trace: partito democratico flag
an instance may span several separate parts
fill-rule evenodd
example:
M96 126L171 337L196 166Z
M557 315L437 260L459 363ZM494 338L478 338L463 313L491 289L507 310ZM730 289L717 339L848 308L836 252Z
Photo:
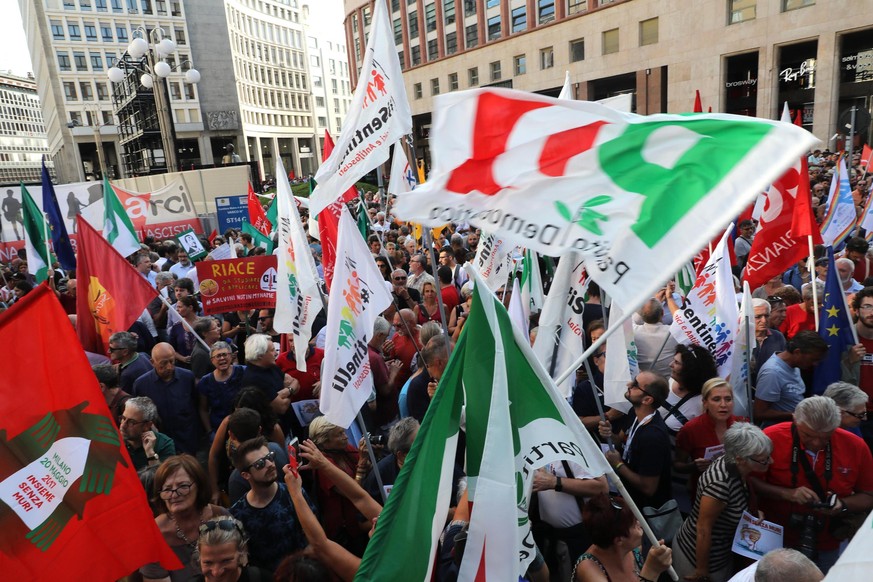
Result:
M372 337L376 317L391 304L392 298L369 250L347 208L343 206L339 226L336 263L328 304L325 357L323 361L320 409L333 424L347 428L370 395L373 385L368 352L368 343Z
M310 209L311 215L318 215L325 207L333 202L362 176L389 158L390 146L412 130L412 120L395 45L389 13L386 8L386 0L376 0L368 42L351 106L344 122L342 132L331 155L320 167L315 177L318 185L311 197Z
M433 225L465 221L497 236L553 257L576 249L585 260L590 276L625 309L634 309L654 293L666 273L673 273L770 183L818 140L806 130L779 122L724 114L636 116L593 103L557 99L504 89L479 89L439 96L430 141L434 164L429 181L412 192L398 196L396 212L401 219Z
M14 357L5 359L3 379L0 383L0 563L3 580L119 580L149 562L159 562L170 571L183 566L165 541L157 527L145 493L87 359L52 289L43 284L0 316L0 342L14 347ZM22 385L27 387L26 398L21 393Z

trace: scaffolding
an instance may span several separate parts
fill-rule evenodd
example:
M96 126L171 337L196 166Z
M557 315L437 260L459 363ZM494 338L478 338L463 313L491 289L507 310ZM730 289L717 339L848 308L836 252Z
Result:
M167 170L154 91L141 85L139 76L148 68L146 58L134 60L126 52L116 64L125 74L123 82L113 84L113 106L118 125L119 142L122 150L121 159L125 176L136 176L163 173ZM155 82L163 82L162 78Z

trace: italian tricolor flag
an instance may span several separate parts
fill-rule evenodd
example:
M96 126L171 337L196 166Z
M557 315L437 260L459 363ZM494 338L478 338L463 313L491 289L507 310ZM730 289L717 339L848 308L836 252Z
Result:
M472 510L467 542L459 580L518 580L535 556L527 513L535 469L564 459L584 466L591 476L603 475L609 468L605 458L534 355L527 339L512 325L504 307L471 268L470 273L476 280L472 309L416 439L380 517L372 543L368 547L355 580L384 580L425 581L431 578L439 538L451 500L450 495L453 463L460 429L466 431L466 470Z
M44 215L22 183L20 188L22 196L23 206L24 236L28 270L28 273L34 275L36 282L41 283L47 280L50 266L50 259L48 243L49 237L49 229Z
M104 195L104 217L103 236L115 250L125 258L141 250L140 243L131 220L108 179L104 177L103 191Z

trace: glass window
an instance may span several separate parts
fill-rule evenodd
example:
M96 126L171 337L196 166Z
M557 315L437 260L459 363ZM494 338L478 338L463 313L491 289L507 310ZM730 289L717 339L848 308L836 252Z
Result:
M490 17L487 22L488 40L495 40L500 38L501 34L501 18L498 14L498 16Z
M54 40L65 40L65 33L62 21L52 20L51 19L50 24Z
M652 45L658 43L659 35L659 26L658 17L639 22L640 46Z
M439 58L438 43L437 39L428 40L427 45L428 60L431 61L435 60Z
M95 0L95 6L97 11L100 12L107 12L107 0Z
M436 8L435 4L431 3L425 7L425 12L426 28L427 32L431 32L436 30Z
M457 52L457 32L452 32L446 35L446 45L445 49L447 55L451 55Z
M502 75L501 72L501 61L490 62L489 68L490 72L490 79L493 83L493 81L499 81Z
M459 89L458 74L456 73L452 73L448 75L449 85L449 91L455 91Z
M615 53L619 51L619 30L617 28L602 32L602 54L606 55Z
M471 16L476 14L476 6L477 0L464 0L464 9L465 17Z
M65 99L68 101L74 101L78 100L78 95L76 89L76 84L73 82L64 82L63 84L65 95Z
M527 18L526 7L522 6L512 10L511 15L511 29L513 33L524 31L527 27Z
M477 24L472 24L467 26L465 30L465 41L467 49L476 47L478 44L478 29Z
M81 40L81 34L79 25L70 23L68 25L68 29L70 40L77 40L75 41Z
M90 11L92 8L91 0L80 0L80 6L81 10L86 11Z
M71 71L71 63L69 55L67 52L58 52L57 55L58 62L58 66L60 71Z
M394 36L395 44L398 45L402 43L402 22L400 18L398 18L393 21L394 32Z
M420 83L415 83L413 87L414 99L418 100L422 98L422 84Z
M116 13L124 12L123 11L122 0L111 0L112 11Z
M518 55L514 57L514 75L517 76L524 75L526 72L526 55Z
M412 11L407 15L408 21L409 35L410 39L417 38L419 33L418 24L417 11Z
M105 55L106 66L109 67L113 67L117 63L118 59L116 55L112 53L106 52Z
M417 45L410 48L411 53L411 58L412 66L416 66L421 64L421 47Z
M63 0L63 6L65 10L75 10L75 4L74 0Z
M403 51L400 51L396 54L398 54L398 58L401 69L405 68L405 56Z
M391 0L391 12L395 12L399 10L400 4L399 0Z
M468 84L471 88L479 85L478 67L474 67L469 69L468 70Z
M98 100L105 101L109 99L109 96L107 84L102 82L96 82L96 92Z
M810 6L815 5L815 0L782 0L782 11L788 11Z
M548 69L554 67L554 52L553 47L549 47L540 50L540 69Z
M438 95L440 92L439 78L435 78L431 80L431 95L434 96Z
M92 23L84 23L84 29L86 38L90 41L97 41L97 33L96 26Z
M756 8L757 0L729 0L728 4L729 10L729 24L733 24L755 19L756 17Z
M584 49L584 39L578 39L569 42L569 50L570 62L576 62L584 60L585 56Z
M486 8L490 8L499 6L500 0L487 0L486 4Z
M103 71L103 63L101 54L97 53L90 53L89 55L90 57L91 67L93 71Z
M87 71L88 69L86 60L84 52L74 52L73 57L74 63L77 71Z
M588 7L588 0L569 0L567 8L567 14L570 15L582 12L587 11Z
M455 0L444 0L443 9L444 19L445 25L451 24L455 22Z
M186 39L184 30L180 28L175 28L174 30L175 42L179 45L186 45Z
M92 87L90 82L80 82L80 89L82 97L82 100L87 101L93 101L93 94Z
M128 32L125 26L116 26L116 36L119 43L126 44L128 43Z
M111 24L100 23L101 35L103 42L113 42L113 32Z
M553 21L555 18L555 0L538 0L538 23L541 25Z

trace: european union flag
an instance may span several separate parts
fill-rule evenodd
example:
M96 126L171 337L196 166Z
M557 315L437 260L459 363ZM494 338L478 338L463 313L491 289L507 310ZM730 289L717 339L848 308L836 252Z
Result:
M61 215L52 182L43 159L42 166L42 188L43 210L50 227L54 253L63 269L67 271L76 269L76 258Z
M838 272L835 266L832 246L827 246L828 262L828 272L820 311L819 328L819 335L827 342L829 347L826 357L814 370L813 391L817 394L822 394L828 385L841 379L841 359L846 350L857 343L852 332L852 324Z

